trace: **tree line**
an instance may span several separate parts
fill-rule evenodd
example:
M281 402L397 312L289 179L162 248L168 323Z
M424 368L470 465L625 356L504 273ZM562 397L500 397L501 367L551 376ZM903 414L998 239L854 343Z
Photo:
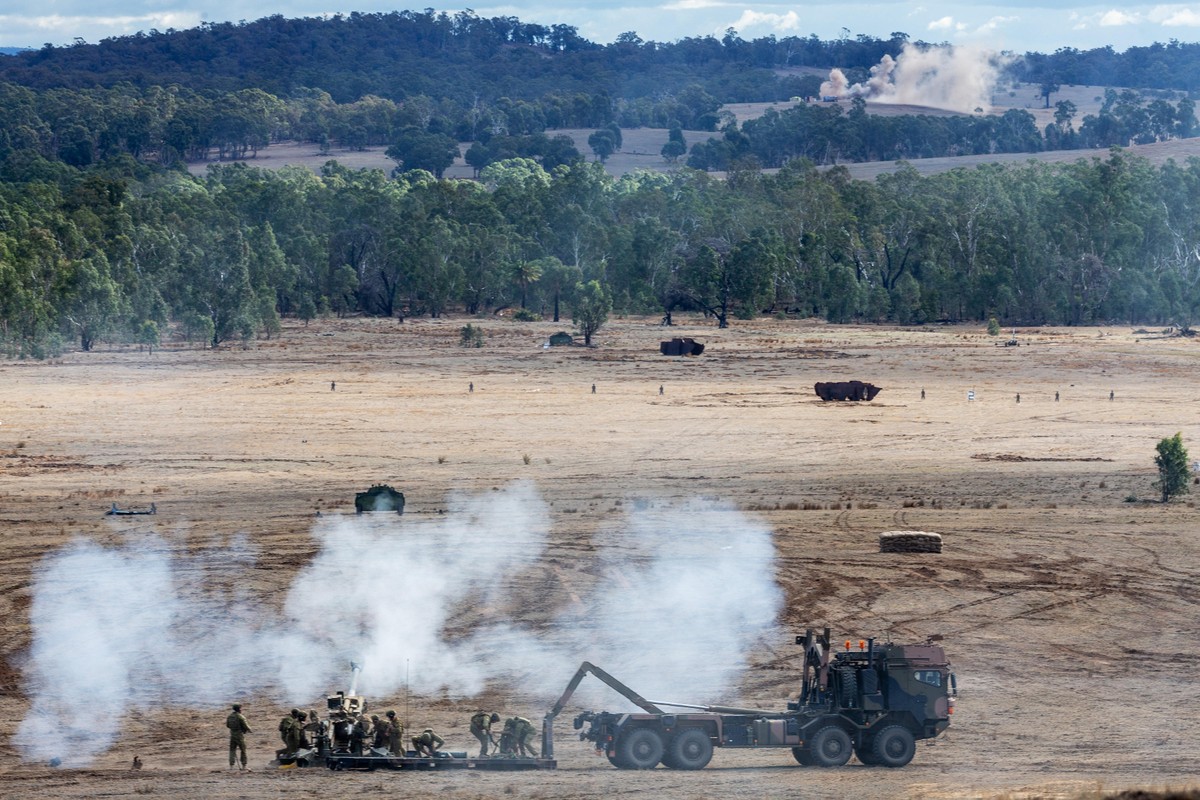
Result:
M1069 101L1058 101L1054 121L1039 132L1035 117L1023 109L1010 109L1002 115L943 116L913 115L887 116L868 114L863 98L854 98L847 113L838 104L803 104L781 111L769 109L762 117L724 126L721 138L711 138L694 146L686 162L691 168L726 171L739 161L751 160L761 167L778 167L795 158L805 158L822 165L843 162L909 160L923 158L1004 153L1031 153L1045 150L1102 149L1194 137L1200 130L1195 113L1195 103L1186 96L1174 104L1159 97L1146 103L1140 92L1107 90L1100 112L1084 116L1076 129L1077 108Z
M1191 323L1200 301L1200 161L1157 167L1116 148L1105 156L1062 164L992 165L922 177L909 167L869 182L853 181L843 168L819 169L805 159L790 160L776 175L736 168L723 180L695 170L610 177L594 160L546 168L530 158L510 159L482 167L479 181L446 181L418 169L390 177L381 171L349 170L331 161L319 175L297 167L273 172L238 164L212 168L204 178L145 166L124 155L81 169L37 157L7 163L0 187L0 338L9 354L37 356L102 342L133 342L153 346L167 335L211 345L276 335L283 315L308 320L323 314L395 316L493 313L505 308L553 318L584 301L575 292L594 281L616 313L671 315L678 311L701 311L718 326L763 314L908 324L996 319L1006 324Z

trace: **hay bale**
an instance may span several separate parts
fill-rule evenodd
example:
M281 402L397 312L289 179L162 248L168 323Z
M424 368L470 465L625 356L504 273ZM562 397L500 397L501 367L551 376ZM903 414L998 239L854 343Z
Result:
M921 531L888 531L880 534L879 538L880 552L893 553L942 553L942 539L941 534Z

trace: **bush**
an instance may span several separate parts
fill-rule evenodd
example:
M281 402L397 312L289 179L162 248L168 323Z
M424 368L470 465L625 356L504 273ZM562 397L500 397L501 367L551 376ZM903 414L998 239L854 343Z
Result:
M533 322L541 320L541 315L527 309L520 309L514 313L512 318L517 321L526 322Z
M993 317L989 319L987 326L987 331L988 335L993 336L999 335L1001 329L997 320Z
M481 348L483 346L484 338L483 330L480 328L469 323L460 329L460 346L465 347Z
M1177 432L1173 437L1163 439L1156 446L1157 453L1155 460L1159 474L1159 480L1153 485L1161 491L1162 502L1167 503L1173 496L1187 493L1189 489L1190 475L1188 454L1182 442L1181 434Z

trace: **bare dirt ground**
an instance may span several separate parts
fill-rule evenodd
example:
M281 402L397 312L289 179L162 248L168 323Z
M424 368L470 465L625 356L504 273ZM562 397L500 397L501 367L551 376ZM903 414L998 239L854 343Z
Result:
M751 797L873 798L1068 797L1099 788L1184 786L1200 775L1200 687L1194 672L1200 652L1200 550L1193 502L1153 503L1154 443L1177 432L1196 442L1196 340L1152 337L1117 328L1019 330L1022 347L1007 348L975 327L889 329L764 320L719 331L697 319L672 331L708 343L702 357L678 360L656 354L664 330L647 319L615 320L597 336L598 348L540 348L557 324L474 319L489 335L481 351L457 347L459 319L436 320L334 320L285 328L282 338L233 349L102 350L42 363L0 362L0 688L8 711L0 728L0 795L45 798L132 797L276 798L282 794L593 798L643 794L666 798ZM275 771L265 766L277 744L272 726L289 704L318 704L320 697L249 701L251 774L225 772L224 710L163 708L95 722L121 729L114 747L85 770L20 762L14 735L26 704L21 664L31 642L30 598L40 560L78 536L106 546L155 530L170 530L191 548L242 533L264 552L248 590L265 601L282 591L314 553L313 514L349 513L354 492L383 479L404 490L413 516L436 514L450 490L487 491L519 477L534 480L553 509L552 563L534 572L547 606L566 601L572 584L594 568L591 539L600 521L631 500L661 501L706 494L728 500L772 528L788 633L828 623L839 637L894 631L898 640L941 634L959 677L960 701L949 732L900 771L850 765L830 771L798 768L787 751L720 751L701 773L616 771L559 725L559 771L547 774L341 774L322 769ZM728 702L780 707L797 686L797 648L787 640L763 646ZM411 715L439 729L456 750L469 746L466 719L480 701L541 714L532 692L513 686L486 698L413 697ZM877 534L895 528L941 532L946 542L941 555L879 554ZM870 404L821 403L811 391L814 381L854 378L885 387ZM158 517L103 518L110 502L158 505ZM546 674L538 695L557 691L569 675ZM135 753L147 766L128 770Z

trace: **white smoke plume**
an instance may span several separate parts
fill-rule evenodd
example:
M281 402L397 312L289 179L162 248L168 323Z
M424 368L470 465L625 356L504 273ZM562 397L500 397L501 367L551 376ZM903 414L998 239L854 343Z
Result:
M782 594L774 580L774 551L769 530L726 504L699 501L629 514L621 523L597 533L599 571L588 585L563 585L581 579L579 572L554 569L547 551L549 512L533 485L517 483L499 492L450 498L447 515L432 521L407 517L324 519L315 531L322 548L295 579L280 609L255 603L239 586L254 564L253 552L242 540L217 555L197 556L156 537L113 549L80 540L45 559L36 577L31 615L33 643L24 669L31 710L17 732L16 743L26 761L59 758L64 766L84 766L112 745L125 713L159 707L216 708L234 699L265 693L285 704L304 704L346 684L351 659L364 665L359 691L370 696L395 695L403 686L419 694L476 695L490 682L505 682L547 700L555 697L582 659L602 665L649 698L703 702L728 689L745 667L745 653L758 639L774 635ZM514 620L516 609L528 610L530 577L535 585L561 584L571 599L531 627L529 614ZM585 689L581 697L602 697L609 708L624 704L618 697Z
M896 60L887 54L870 71L870 78L863 83L851 84L840 69L831 70L829 79L820 86L822 97L862 97L870 102L926 106L965 113L986 112L992 107L990 101L1000 73L1009 57L991 50L974 47L920 47L907 43Z

